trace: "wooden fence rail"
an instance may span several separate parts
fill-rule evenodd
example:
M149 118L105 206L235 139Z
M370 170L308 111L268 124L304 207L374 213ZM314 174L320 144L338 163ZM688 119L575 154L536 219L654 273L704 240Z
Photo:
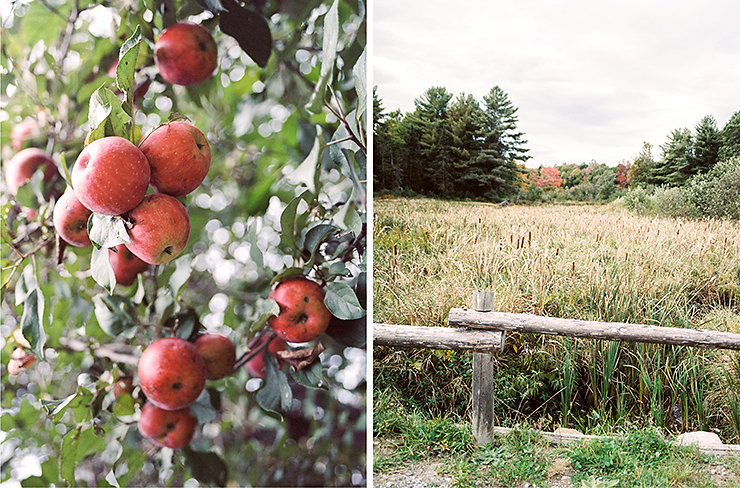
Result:
M449 311L449 325L481 329L576 337L617 341L623 341L668 344L696 347L740 350L740 333L734 333L701 329L693 329L612 322L601 322L537 316L533 315L496 312L483 312L465 309L454 308Z
M374 344L381 345L469 351L473 352L472 393L472 424L474 437L479 444L485 444L493 440L495 430L492 392L495 367L492 353L503 350L506 331L607 340L666 344L695 347L740 350L740 333L611 322L600 322L546 317L524 314L493 312L488 308L492 300L489 292L477 292L473 296L473 304L484 310L451 309L448 318L450 325L456 328L379 324L373 324Z

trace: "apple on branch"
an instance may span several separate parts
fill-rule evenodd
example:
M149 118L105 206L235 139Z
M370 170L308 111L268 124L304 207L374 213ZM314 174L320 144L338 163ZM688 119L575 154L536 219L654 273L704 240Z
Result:
M56 231L63 240L74 246L83 247L91 245L87 226L89 218L92 212L81 204L74 191L70 186L65 191L55 204L53 211L53 220Z
M270 293L269 297L275 300L281 308L278 316L271 319L270 324L277 335L288 342L307 342L315 339L327 329L332 316L324 303L325 291L319 284L303 276L289 278L282 282Z
M155 43L154 51L155 63L161 76L170 83L187 86L201 83L210 77L217 65L217 46L210 32L200 25L188 22L179 22L172 25L165 30Z
M132 253L143 261L150 264L162 264L168 262L178 256L187 244L190 231L190 221L187 211L180 201L169 195L156 193L146 195L138 206L126 214L126 218L130 225L129 234L130 241L125 245Z
M106 215L120 215L136 207L143 199L150 183L150 167L147 159L138 147L122 137L112 136L92 141L79 155L72 171L72 183L78 198L85 207L96 213Z
M142 409L138 424L138 429L143 436L149 438L157 445L174 449L182 448L188 445L192 439L197 425L197 419L190 412L188 408L173 410L168 410L162 409L150 403L146 403Z
M179 197L189 194L201 184L209 171L211 159L211 153L209 144L202 132L194 126L188 123L180 121L175 121L163 125L156 128L143 138L138 146L148 159L151 169L151 185L157 192Z
M219 334L208 333L200 336L195 340L193 344L205 361L207 373L206 374L207 379L213 380L223 378L231 373L236 361L236 352L234 343L228 338Z
M114 273L117 285L130 286L135 282L137 275L149 269L149 264L136 257L124 244L120 244L113 249L109 249L109 261Z
M167 337L155 341L144 350L138 362L138 375L141 388L149 401L156 406L166 410L177 410L185 408L196 400L205 386L206 376L206 366L204 361L195 346L186 340L175 337Z

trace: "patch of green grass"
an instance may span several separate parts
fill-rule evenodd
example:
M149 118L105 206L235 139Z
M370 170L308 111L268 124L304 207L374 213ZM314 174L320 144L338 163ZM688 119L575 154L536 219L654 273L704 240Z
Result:
M571 478L574 483L588 484L589 480L616 481L620 487L668 486L707 487L718 486L706 467L713 459L700 453L694 448L671 445L655 430L644 429L635 431L623 437L600 439L585 441L577 445L567 454L575 471Z

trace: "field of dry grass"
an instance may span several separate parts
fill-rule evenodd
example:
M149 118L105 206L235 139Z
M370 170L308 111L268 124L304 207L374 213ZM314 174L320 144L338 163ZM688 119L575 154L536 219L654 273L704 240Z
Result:
M374 201L374 322L445 326L448 309L470 305L471 290L484 288L495 291L495 310L572 318L723 330L740 332L740 222L713 220L701 221L639 216L605 206L582 206L500 207L492 204L416 199L391 199ZM740 360L736 354L673 347L530 338L513 338L502 357L502 367L513 369L513 378L533 377L525 386L534 390L530 399L512 399L513 419L528 418L537 404L551 403L538 412L552 414L551 424L570 424L573 415L605 415L614 422L648 420L675 430L723 425L726 434L740 440L740 409L737 391L740 387ZM376 386L382 389L384 380L413 383L409 375L438 383L440 364L434 362L434 353L410 353L384 350L377 353ZM434 391L435 396L460 398L452 391ZM455 381L457 391L463 384L450 376L444 381ZM405 375L397 372L410 367L412 372ZM727 389L736 390L728 401ZM583 417L575 423L583 427Z

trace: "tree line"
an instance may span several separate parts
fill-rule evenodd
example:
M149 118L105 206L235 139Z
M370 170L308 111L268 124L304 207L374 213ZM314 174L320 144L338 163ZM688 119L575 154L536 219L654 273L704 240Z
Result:
M463 93L455 97L444 87L431 87L414 101L414 110L408 113L386 110L376 88L373 93L374 107L374 183L376 191L406 192L448 198L469 198L496 201L511 199L530 201L568 200L589 201L611 201L633 188L688 187L694 178L726 172L718 163L740 155L740 111L736 112L721 130L713 116L707 115L696 125L693 132L689 128L674 129L664 144L660 146L661 154L656 158L652 144L645 142L638 156L612 167L593 160L587 163L565 163L528 169L524 164L529 158L524 134L517 129L517 109L500 86L494 86L480 102L471 95Z
M523 133L517 130L518 110L500 87L494 86L480 102L468 94L460 94L455 98L445 87L432 87L414 101L415 110L404 115L400 110L386 112L376 90L374 90L374 181L376 190L410 190L417 193L445 198L475 198L495 201L510 197L519 190L519 165L529 158Z

